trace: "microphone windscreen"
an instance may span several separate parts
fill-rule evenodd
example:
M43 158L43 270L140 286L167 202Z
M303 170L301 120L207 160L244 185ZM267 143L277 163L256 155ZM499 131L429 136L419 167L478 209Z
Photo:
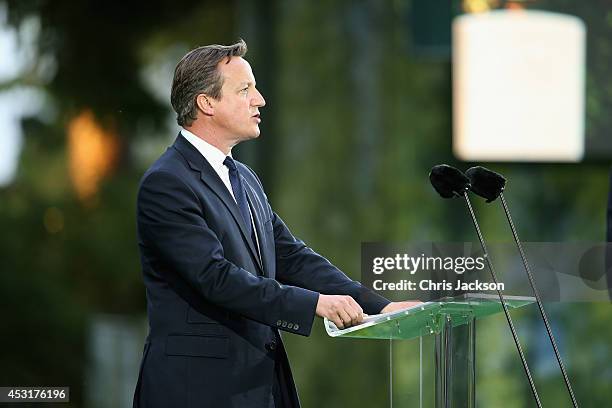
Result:
M465 173L470 182L470 189L476 194L484 198L489 202L494 201L502 193L506 183L506 179L501 175L495 172L480 166L469 168Z
M435 190L444 198L451 198L455 196L460 196L469 189L469 179L459 170L451 166L442 163L441 165L437 165L432 168L429 175L430 181Z

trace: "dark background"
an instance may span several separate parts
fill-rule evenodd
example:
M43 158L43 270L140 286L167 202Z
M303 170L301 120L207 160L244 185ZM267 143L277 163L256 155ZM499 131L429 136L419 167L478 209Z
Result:
M236 155L258 171L272 204L294 232L354 278L359 279L361 242L383 241L472 241L476 238L461 201L442 202L428 184L429 168L444 161L464 169L473 164L456 162L451 150L451 69L445 18L462 11L457 2L437 1L441 15L418 1L221 1L153 0L148 2L0 0L5 18L0 24L18 34L20 49L29 50L19 74L0 83L2 93L33 91L40 110L19 120L22 144L15 174L0 190L0 385L70 385L72 407L128 407L146 331L145 300L135 236L135 195L140 176L178 134L168 99L174 65L187 50L199 45L245 39L250 49L247 55L267 104L262 110L262 137L237 148ZM506 194L523 241L604 241L608 181L612 96L610 65L612 50L612 12L608 1L540 1L529 7L559 11L580 16L587 25L587 138L594 147L583 164L488 164L510 179ZM284 336L304 407L382 406L389 403L389 343L328 338L319 319L310 338ZM581 407L609 405L612 376L612 310L609 303L557 304L547 305ZM502 316L485 320L479 327L478 402L481 407L530 407L530 393ZM535 307L513 313L545 406L569 406ZM418 380L418 341L409 341L393 350L394 404L414 403ZM500 207L476 203L485 237L492 241L510 241Z

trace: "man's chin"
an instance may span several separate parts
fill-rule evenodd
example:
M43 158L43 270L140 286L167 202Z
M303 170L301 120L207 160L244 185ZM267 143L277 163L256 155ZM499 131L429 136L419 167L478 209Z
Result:
M238 143L246 141L255 139L259 137L260 135L260 133L258 129L257 132L252 132L241 137Z

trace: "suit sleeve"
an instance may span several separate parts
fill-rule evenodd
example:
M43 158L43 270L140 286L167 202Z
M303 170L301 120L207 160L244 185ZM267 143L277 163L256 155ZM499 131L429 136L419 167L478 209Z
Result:
M294 237L280 217L273 212L273 223L276 253L277 277L283 283L309 289L323 294L334 295L349 295L355 299L367 314L378 314L390 301L364 286L360 282L354 281L349 278L325 258L308 247L300 240Z
M280 285L276 280L254 275L230 262L224 256L224 250L216 234L208 227L198 198L189 187L176 176L170 173L157 171L147 174L140 185L137 203L138 227L141 244L168 270L179 275L183 280L206 300L218 306L270 326L277 327L279 321L292 321L300 328L291 332L303 335L310 335L319 294L314 291L298 287Z

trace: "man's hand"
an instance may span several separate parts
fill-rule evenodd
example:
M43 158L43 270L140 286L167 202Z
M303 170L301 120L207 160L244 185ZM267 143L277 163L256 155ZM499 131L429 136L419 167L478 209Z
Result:
M393 312L399 310L406 309L408 308L423 303L419 301L403 301L401 302L392 302L390 303L380 311L381 314L386 313Z
M341 295L328 295L320 294L316 308L316 314L320 317L326 317L336 325L340 329L361 323L363 319L363 310L355 300L351 296Z

